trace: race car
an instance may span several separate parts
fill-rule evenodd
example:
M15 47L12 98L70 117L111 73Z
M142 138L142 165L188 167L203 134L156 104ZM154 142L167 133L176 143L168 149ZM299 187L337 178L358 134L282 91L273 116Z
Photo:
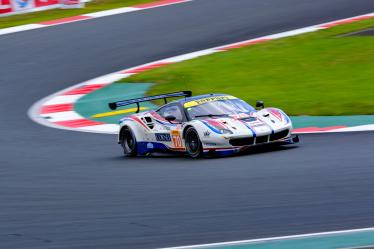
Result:
M225 94L211 94L192 96L192 91L182 91L109 103L110 109L114 110L121 106L136 105L137 109L135 114L121 118L118 138L118 142L122 147L125 156L149 155L154 152L181 152L187 154L192 158L196 158L208 155L230 155L258 145L271 144L293 144L299 141L298 136L292 136L292 123L290 119L282 110L275 108L265 108L262 101L256 101L256 109L241 99ZM157 109L139 113L141 102L163 99L166 103ZM169 103L166 100L170 98L180 98Z

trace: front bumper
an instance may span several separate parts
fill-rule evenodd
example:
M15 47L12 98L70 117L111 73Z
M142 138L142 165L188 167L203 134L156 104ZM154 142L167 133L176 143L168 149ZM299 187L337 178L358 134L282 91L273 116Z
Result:
M204 143L204 153L219 154L228 155L243 151L251 147L265 145L271 145L269 144L278 145L287 145L299 143L299 137L296 135L290 135L290 131L285 137L280 138L276 136L272 136L272 134L261 136L259 140L258 137L229 137L225 138L225 142L220 144L216 143Z

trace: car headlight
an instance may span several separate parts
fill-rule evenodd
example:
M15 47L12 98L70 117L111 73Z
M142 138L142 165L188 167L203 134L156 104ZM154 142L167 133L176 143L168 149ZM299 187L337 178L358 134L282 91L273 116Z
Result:
M226 129L220 129L220 132L223 134L232 134L234 133L230 130Z

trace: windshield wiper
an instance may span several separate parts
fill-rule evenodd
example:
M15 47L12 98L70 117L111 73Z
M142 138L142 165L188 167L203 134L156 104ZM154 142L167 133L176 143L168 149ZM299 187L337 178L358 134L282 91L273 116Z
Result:
M200 117L225 117L230 115L226 114L204 114L202 115L196 115L195 118Z

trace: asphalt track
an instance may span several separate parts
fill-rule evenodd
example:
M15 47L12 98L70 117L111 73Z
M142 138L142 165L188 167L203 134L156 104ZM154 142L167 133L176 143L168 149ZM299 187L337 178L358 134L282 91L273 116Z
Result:
M0 36L0 154L0 248L144 248L213 242L374 226L374 165L373 161L374 133L367 132L302 136L302 142L298 147L270 152L263 150L236 157L218 159L196 160L178 157L123 159L113 136L74 132L49 128L33 123L27 116L27 110L36 101L52 93L79 82L124 68L193 51L342 18L373 12L374 4L373 0L257 0L198 0L193 2L41 29Z

